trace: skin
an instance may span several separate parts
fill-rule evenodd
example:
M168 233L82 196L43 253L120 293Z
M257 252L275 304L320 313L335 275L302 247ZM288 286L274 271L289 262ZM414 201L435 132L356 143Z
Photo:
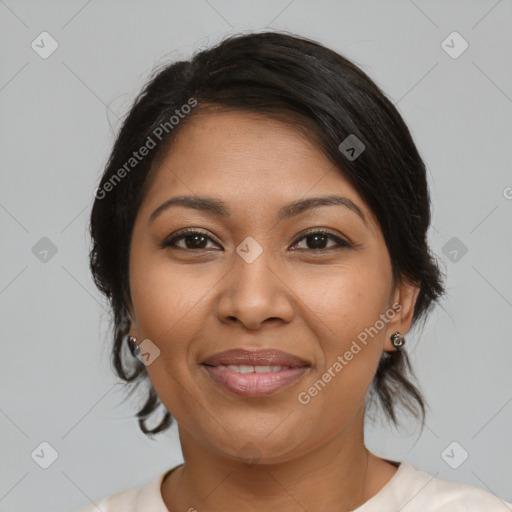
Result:
M365 398L383 351L394 351L389 338L395 332L408 333L419 288L408 283L393 284L388 251L375 218L351 184L311 139L287 124L252 113L221 111L197 114L180 130L155 172L135 221L130 252L131 333L139 342L149 338L161 353L147 368L152 385L177 422L185 464L166 477L160 490L166 505L173 512L196 508L199 512L228 510L343 511L354 509L375 495L393 476L397 468L365 448L363 430ZM207 356L231 348L276 348L301 357L312 364L302 378L292 386L266 398L239 398L213 382L199 363ZM309 389L349 348L358 335L397 302L402 308L307 405L298 402L298 394ZM368 224L344 205L321 206L279 222L276 212L287 203L308 197L334 194L349 198L363 211ZM181 195L206 196L224 201L232 211L228 219L183 206L168 208L149 223L150 214L169 198ZM161 243L172 234L189 227L201 229L210 237L194 245L190 238L177 241L178 247L161 247ZM250 264L236 253L236 247L249 236L256 240L264 252ZM320 247L301 233L312 228L324 228L352 245L345 248L329 237L320 239ZM255 456L251 464L240 456L243 447Z

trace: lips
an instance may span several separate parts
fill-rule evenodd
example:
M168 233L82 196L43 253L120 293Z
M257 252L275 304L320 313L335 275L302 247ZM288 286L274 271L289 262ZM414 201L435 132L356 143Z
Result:
M242 349L235 349L219 353L208 357L203 361L202 365L208 375L214 382L230 392L239 396L248 397L261 397L270 395L288 388L300 379L310 368L310 364L298 356L272 349L265 349L254 351L250 351Z
M202 364L213 366L217 366L221 365L225 366L232 365L255 366L284 366L292 368L310 366L308 362L297 356L281 351L273 349L263 349L252 351L241 349L233 349L227 351L221 352L208 357L204 360Z

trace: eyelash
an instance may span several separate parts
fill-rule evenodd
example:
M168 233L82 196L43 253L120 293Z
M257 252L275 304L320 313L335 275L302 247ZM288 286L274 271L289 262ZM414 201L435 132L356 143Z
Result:
M161 245L162 248L168 248L172 247L187 251L195 251L206 250L204 249L191 249L176 246L176 242L189 236L196 235L200 235L217 244L218 243L203 231L195 229L191 229L187 230L184 230L168 239L164 240ZM341 249L350 248L353 246L348 242L326 230L318 229L304 233L291 244L295 245L304 239L314 235L322 235L334 241L340 246L334 249ZM309 252L322 253L334 250L331 248L324 248L322 249L294 249L297 251L301 251L305 250Z

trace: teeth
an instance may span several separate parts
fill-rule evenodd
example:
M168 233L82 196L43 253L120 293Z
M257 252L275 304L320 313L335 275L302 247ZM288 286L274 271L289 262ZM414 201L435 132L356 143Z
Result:
M224 370L228 369L242 374L253 373L270 373L277 372L286 367L280 366L276 366L260 365L256 366L250 365L220 365L216 367L220 370Z
M268 373L271 371L271 367L269 366L255 366L254 368L256 373Z
M255 370L254 366L246 365L239 365L238 368L238 372L243 374L250 373L254 372ZM230 369L232 369L231 367Z

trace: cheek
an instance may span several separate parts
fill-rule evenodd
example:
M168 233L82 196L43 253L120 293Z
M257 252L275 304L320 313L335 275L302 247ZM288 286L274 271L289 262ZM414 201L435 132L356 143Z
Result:
M164 251L159 250L152 254L134 254L130 274L130 281L132 296L141 334L164 343L167 338L176 338L175 333L194 324L208 298L208 291L212 289L218 279L206 267L198 265L174 265L165 255Z
M207 317L212 311L211 296L221 276L214 272L213 267L194 265L177 267L161 255L142 258L134 254L131 272L131 291L141 339L150 339L160 350L159 356L146 368L152 384L160 398L178 421L183 418L181 412L191 408L190 397L186 392L195 388L189 368L196 362L192 360L191 351L194 339L199 338Z
M362 402L372 381L382 353L386 323L381 320L381 315L386 312L390 283L386 274L376 265L363 264L336 268L328 277L310 277L307 281L303 281L297 294L306 306L300 314L310 322L308 326L318 340L321 353L319 363L314 374L301 390L303 394L298 400L305 408L303 413L320 415L329 423L338 424L341 418L357 410L357 404Z
M333 267L329 270L301 277L296 283L294 291L305 307L299 314L309 323L308 327L314 333L319 341L328 363L349 349L353 340L365 341L365 332L367 340L382 339L382 322L379 322L380 315L385 312L391 283L390 278L384 268L362 259L347 266ZM371 328L377 323L378 334ZM370 328L372 335L367 335ZM375 351L382 348L376 346Z

